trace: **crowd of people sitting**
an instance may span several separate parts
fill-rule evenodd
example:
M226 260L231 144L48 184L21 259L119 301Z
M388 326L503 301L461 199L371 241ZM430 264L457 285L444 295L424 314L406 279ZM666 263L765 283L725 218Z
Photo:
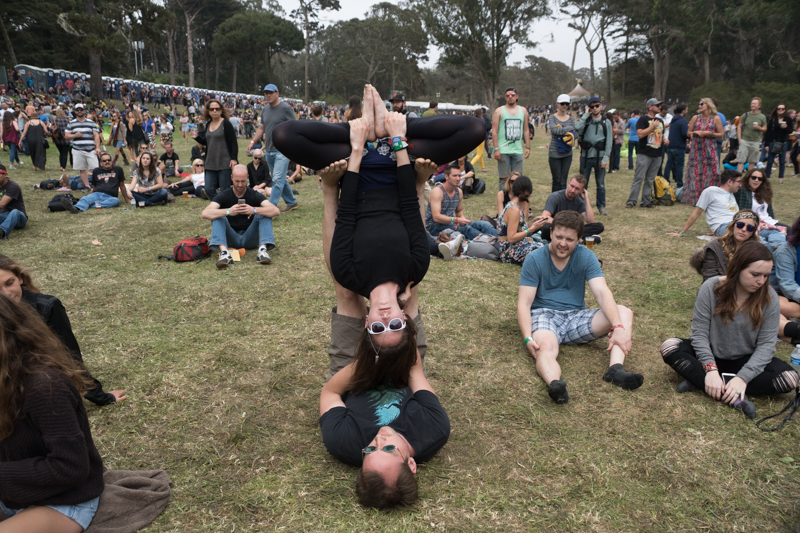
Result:
M72 214L120 205L119 196L137 206L163 205L178 195L208 199L200 217L211 222L210 246L218 252L217 269L229 269L242 249L257 250L256 263L269 265L275 242L272 219L300 207L291 183L302 178L302 167L316 172L323 195L322 253L334 284L336 305L331 312L330 368L319 399L320 427L326 450L346 464L360 467L355 490L362 505L386 509L410 505L418 499L417 464L433 458L450 436L450 420L425 374L426 340L417 298L432 256L448 259L462 255L495 259L520 266L516 316L524 348L531 355L550 398L559 406L569 402L568 386L558 362L560 347L608 339L609 362L601 380L626 390L641 388L645 376L630 369L634 312L616 301L594 250L606 227L596 220L588 189L594 172L598 215L607 216L604 174L619 164L619 115L604 116L600 98L592 98L583 116L575 121L559 96L559 111L548 115L552 190L538 216L531 211L532 182L521 169L530 152L529 111L516 105L519 91L510 87L491 124L477 117L428 114L421 118L409 116L402 93L391 94L391 111L371 85L340 121L323 116L321 106L309 107L311 119L300 121L273 84L266 85L257 129L252 121L247 165L240 162L237 118L221 100L209 99L180 120L181 131L196 141L189 166L183 167L175 150L168 116L153 122L142 105L110 110L111 128L107 139L83 103L71 107L74 118L38 116L34 107L21 134L41 145L47 131L62 133L79 176L57 184L91 192L76 202L62 197L62 208ZM696 208L675 237L684 237L703 212L711 234L708 244L694 252L690 263L704 279L695 301L691 337L665 339L661 348L662 359L684 379L677 392L700 390L754 418L757 410L747 396L787 393L798 386L798 373L774 355L777 339L800 345L800 217L790 229L775 218L768 170L754 165L750 147L740 148L738 164L751 163L746 175L708 163L722 124L710 99L704 99L699 113L687 125L687 138L693 145L683 199ZM39 293L26 269L0 255L0 331L19 336L9 357L0 358L0 373L11 377L0 414L1 465L35 456L48 461L57 446L47 440L50 429L82 434L85 457L64 456L64 465L90 473L62 480L61 502L89 510L70 518L84 529L93 518L102 486L102 462L92 441L80 394L101 406L127 399L123 390L108 392L86 370L65 310L58 298ZM653 207L651 184L664 158L666 109L654 98L631 126L639 139L637 165L628 206ZM478 179L465 151L486 146L490 138L501 174L494 217L467 218L464 201ZM26 226L27 217L21 189L0 164L0 239ZM48 496L18 499L4 488L2 510L21 524L36 512L46 520L61 521L66 511L48 507ZM70 406L69 415L55 422L47 401L36 394L45 378L57 385L57 401ZM9 438L17 426L32 441L44 440L34 454ZM582 146L581 173L568 174L574 145ZM26 483L22 466L13 482L19 486L52 482L46 473ZM747 131L772 127L746 115L739 124ZM18 131L4 104L3 126ZM599 307L586 309L586 284ZM31 152L34 167L44 169L36 147ZM129 183L117 158L132 166ZM31 413L23 424L14 418L19 412ZM155 154L157 134L164 153ZM34 512L14 514L26 506ZM23 361L22 352L37 356Z

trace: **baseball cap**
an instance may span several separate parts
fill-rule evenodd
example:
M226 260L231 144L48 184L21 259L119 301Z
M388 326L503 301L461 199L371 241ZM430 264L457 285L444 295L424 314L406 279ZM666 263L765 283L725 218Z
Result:
M74 109L85 109L85 105L81 103L77 103L79 104L75 104Z
M404 93L400 91L394 91L391 95L389 101L393 101L396 100L400 101L405 102L406 100Z
M649 107L655 105L659 105L663 102L655 98L651 98L646 102L646 106Z
M614 108L613 108L609 110L608 113L613 114L617 112L618 111Z
M279 92L277 86L274 84L268 84L264 87L263 92Z
M569 95L567 94L560 94L557 99L557 103L571 103L571 99Z
M596 96L594 96L590 98L588 102L589 104L596 103L602 103L600 98Z

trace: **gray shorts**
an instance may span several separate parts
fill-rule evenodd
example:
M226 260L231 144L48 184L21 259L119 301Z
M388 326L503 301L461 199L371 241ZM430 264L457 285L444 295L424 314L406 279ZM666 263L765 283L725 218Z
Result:
M736 159L738 163L748 163L753 164L757 162L760 156L760 143L740 140Z
M591 328L591 321L599 309L580 309L565 311L541 308L531 310L532 326L532 332L543 330L549 331L555 334L559 344L581 344L593 341L601 337L594 334Z
M364 319L345 316L337 313L337 306L331 309L331 339L328 350L330 365L327 379L329 379L340 370L349 364L353 363L355 352L359 339L365 328ZM423 362L427 351L427 343L420 311L416 317L412 319L417 329L417 347Z

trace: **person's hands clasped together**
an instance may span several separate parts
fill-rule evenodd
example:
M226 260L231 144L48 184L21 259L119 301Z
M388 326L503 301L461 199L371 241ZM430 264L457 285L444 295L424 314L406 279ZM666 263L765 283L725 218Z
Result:
M740 399L744 396L747 384L742 378L736 376L729 381L724 387L724 393L722 397L722 401L728 404L733 404L736 400Z
M713 370L706 373L705 380L705 392L711 397L716 400L719 400L722 396L724 385L723 381L718 371Z

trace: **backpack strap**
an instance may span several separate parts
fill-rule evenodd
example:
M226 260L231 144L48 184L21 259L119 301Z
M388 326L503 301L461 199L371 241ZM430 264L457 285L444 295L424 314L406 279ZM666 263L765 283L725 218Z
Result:
M796 391L796 396L779 412L773 415L762 418L756 423L756 427L766 432L771 432L779 430L787 423L789 422L797 410L800 406L800 386ZM789 409L792 409L789 413L778 426L763 428L759 426L767 420L781 415Z

